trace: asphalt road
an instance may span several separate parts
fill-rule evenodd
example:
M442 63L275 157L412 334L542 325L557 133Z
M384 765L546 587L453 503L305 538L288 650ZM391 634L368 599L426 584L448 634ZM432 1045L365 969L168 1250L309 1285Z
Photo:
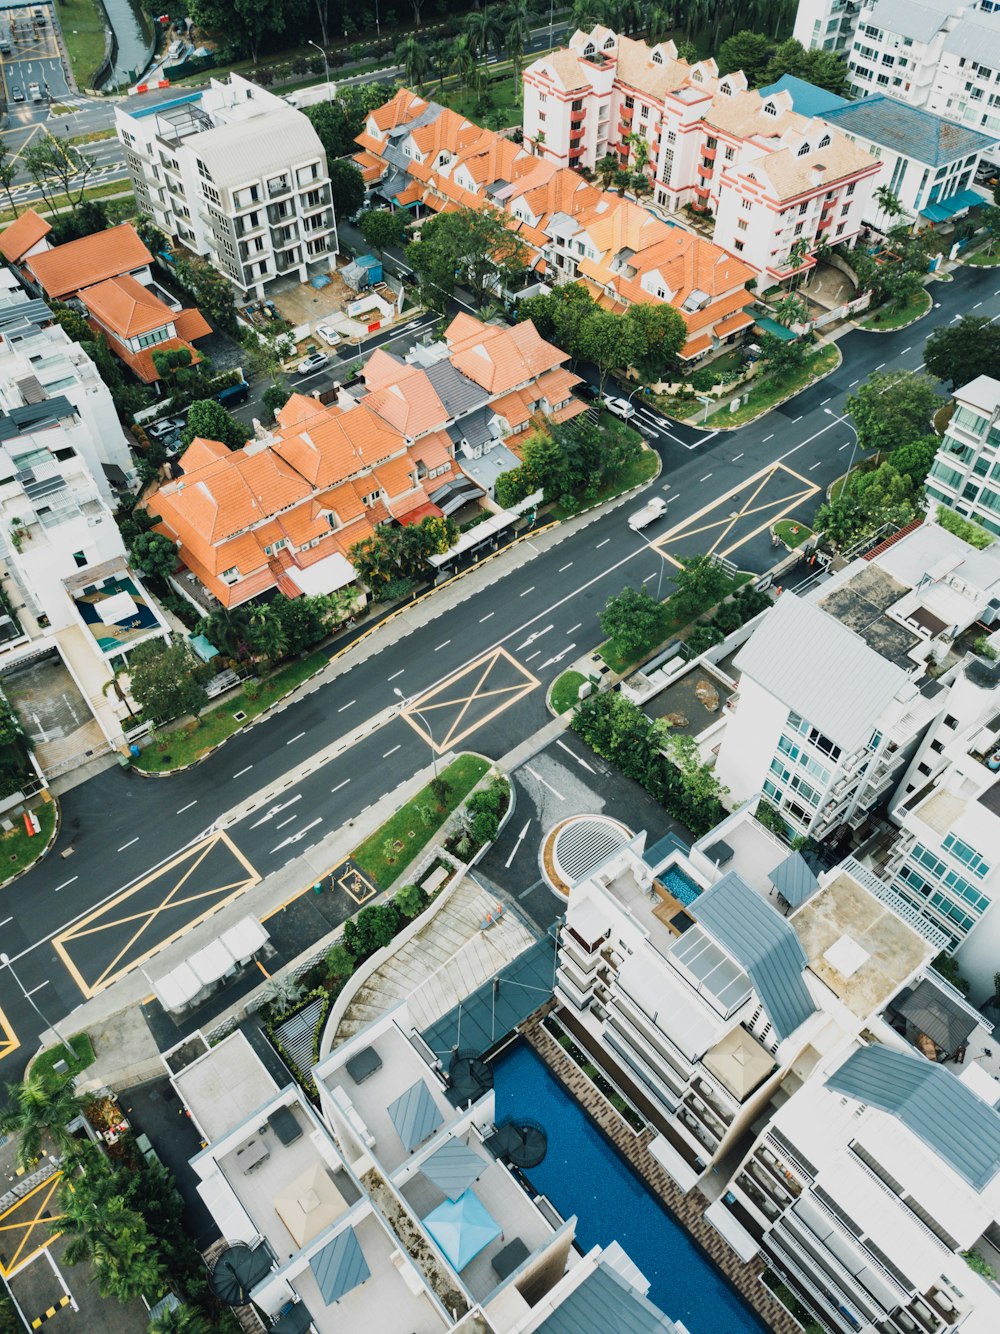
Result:
M63 797L63 828L57 846L44 862L8 889L0 903L0 934L35 1002L56 1016L78 1004L82 993L52 948L52 938L197 840L218 818L368 719L399 703L393 691L425 696L421 706L441 749L472 748L498 758L545 722L544 689L565 666L601 640L597 616L609 596L628 584L657 582L663 559L642 538L659 543L674 557L715 548L747 568L764 569L771 560L766 525L787 511L808 521L829 482L845 471L854 441L852 427L838 419L853 387L875 368L918 368L930 329L972 310L1000 316L1000 293L989 270L967 268L931 289L939 305L930 320L893 334L848 333L839 344L845 359L839 371L760 421L735 432L705 433L643 413L639 421L664 462L656 487L668 502L667 516L640 536L630 531L620 510L609 513L355 668L347 652L339 677L241 735L194 769L170 779L150 780L111 769ZM371 736L284 791L280 799L227 830L235 845L260 875L267 875L330 830L353 818L429 760L428 741L408 721L395 716ZM157 927L120 953L125 936L99 921L71 945L72 960L86 981L108 976L155 940ZM0 970L0 1007L24 1045L0 1065L0 1075L16 1075L41 1025ZM130 908L163 895L158 881L137 895ZM227 884L233 876L221 865L203 874Z

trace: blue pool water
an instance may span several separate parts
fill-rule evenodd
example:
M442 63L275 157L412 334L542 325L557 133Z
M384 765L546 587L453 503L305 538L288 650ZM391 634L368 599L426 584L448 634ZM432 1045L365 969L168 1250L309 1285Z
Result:
M584 1252L596 1244L605 1245L616 1239L650 1282L649 1298L670 1317L684 1322L691 1334L766 1334L766 1330L680 1226L628 1166L531 1048L521 1041L494 1061L497 1120L520 1114L543 1124L548 1134L548 1152L540 1166L525 1173L535 1190L547 1196L562 1216L577 1215L577 1243Z
M701 891L697 885L682 871L674 867L658 877L668 891L681 903L685 905L691 904Z

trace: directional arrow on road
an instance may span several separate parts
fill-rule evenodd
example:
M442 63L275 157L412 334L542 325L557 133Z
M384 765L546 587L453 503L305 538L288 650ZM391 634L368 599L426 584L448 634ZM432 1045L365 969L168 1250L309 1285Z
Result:
M288 837L271 850L271 855L273 855L282 849L298 842L314 827L322 823L322 818L319 817L313 821L298 832Z
M544 662L539 666L538 670L542 670L551 665L559 663L563 658L575 648L575 643L571 643L558 654L551 657Z

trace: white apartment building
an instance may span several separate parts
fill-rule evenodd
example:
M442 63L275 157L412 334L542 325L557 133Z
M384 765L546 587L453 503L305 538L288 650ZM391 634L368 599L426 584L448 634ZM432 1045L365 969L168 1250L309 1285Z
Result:
M955 408L926 481L926 493L929 501L939 503L976 522L993 534L1000 534L1000 382L987 376L979 376L954 392Z
M691 65L679 59L672 41L650 46L596 26L590 33L576 32L566 49L537 60L524 71L524 133L540 155L562 165L592 167L608 152L627 164L636 162L636 139L645 141L654 202L672 214L687 204L715 218L713 241L755 268L762 291L813 262L791 257L804 244L807 257L820 243L851 243L859 233L882 170L880 163L835 128L796 113L787 90L764 94L749 90L742 72L720 76L712 59Z
M61 397L69 401L78 416L81 428L75 432L75 443L103 500L113 501L113 488L122 489L134 485L135 473L129 446L109 391L90 358L53 319L48 307L41 300L29 299L10 274L6 275L14 285L14 291L5 290L0 305L0 413L8 414L17 409L30 409L38 413L48 399Z
M975 1062L957 1066L927 1059L911 1042L926 1045L926 1034L907 1026L909 1040L877 1017L850 1052L818 1065L812 1077L776 1110L728 1184L724 1205L730 1226L741 1227L823 1328L841 1334L878 1330L879 1334L940 1334L958 1328L965 1334L986 1334L1000 1326L1000 1286L972 1268L965 1255L974 1253L995 1273L1000 1272L1000 1118L997 1079ZM927 1000L917 1019L938 1031L963 1019L961 1000L933 974L919 986ZM972 1011L959 1031L977 1025Z
M172 1076L172 1083L207 1144L191 1161L200 1193L227 1242L239 1244L243 1289L278 1334L374 1329L383 1334L562 1334L589 1328L593 1310L613 1310L623 1329L685 1334L645 1299L644 1279L619 1246L574 1249L575 1219L561 1220L548 1202L536 1199L487 1145L495 1114L493 1091L458 1109L446 1097L445 1082L410 1039L405 1005L342 1044L315 1069L321 1111L317 1113L295 1084L280 1089L243 1034L236 1031ZM217 1255L212 1284L226 1282L227 1254Z
M954 673L947 670L955 639L979 619L997 593L1000 563L991 556L979 563L975 581L964 579L955 539L934 523L925 523L819 581L803 595L784 593L734 659L740 681L718 752L717 775L737 803L758 793L779 810L790 831L823 840L846 837L864 827L872 811L891 794L927 727L944 711ZM970 557L976 553L966 543L957 543Z
M330 268L339 248L325 151L308 118L275 95L233 73L225 82L213 79L205 90L159 89L129 97L116 107L116 123L138 203L155 224L196 252L207 257L243 292L262 296L268 281L293 272L305 283L311 264Z
M839 52L845 51L850 45L853 38L861 5L859 0L799 0L792 35L807 50L817 49Z

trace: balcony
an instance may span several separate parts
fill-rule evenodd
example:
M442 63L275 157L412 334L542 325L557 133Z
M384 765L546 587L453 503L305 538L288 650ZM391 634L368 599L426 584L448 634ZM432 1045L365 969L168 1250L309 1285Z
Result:
M281 180L268 182L267 187L267 193L270 198L276 198L290 193L292 188L292 183L290 178L282 178Z
M711 163L699 162L696 169L699 176L704 180L708 180L711 178L713 170Z
M717 153L717 148L705 146L702 151L703 157L708 164L714 163Z

